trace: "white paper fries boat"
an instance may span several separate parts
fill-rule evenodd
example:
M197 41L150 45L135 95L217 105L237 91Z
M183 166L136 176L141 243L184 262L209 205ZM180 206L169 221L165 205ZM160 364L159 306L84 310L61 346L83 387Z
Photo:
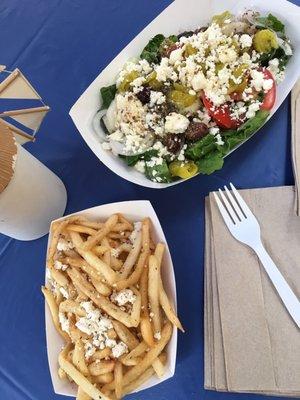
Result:
M176 0L156 18L120 52L118 56L102 71L72 107L70 111L70 115L83 138L94 153L107 167L120 176L127 180L142 186L154 188L165 188L182 182L182 180L171 183L156 183L151 181L131 167L127 167L123 161L109 152L103 150L95 133L92 126L92 119L100 108L99 95L101 87L113 84L118 72L129 58L138 56L151 37L159 33L168 35L195 28L204 24L217 12L229 9L235 13L241 11L245 8L250 9L256 9L264 14L273 13L285 23L287 32L293 44L294 54L287 67L285 80L279 85L276 103L271 113L271 117L291 90L299 76L300 54L300 8L284 0L252 0L242 0L238 3L231 0L225 0L221 2L216 0Z
M165 289L173 304L176 310L176 286L172 260L169 251L165 236L157 216L150 202L148 201L128 201L126 202L112 203L96 207L81 211L72 215L80 214L92 220L100 219L104 219L117 212L122 213L132 221L139 221L145 217L149 217L152 222L152 235L155 242L162 242L166 244L162 274ZM45 303L45 314L46 334L48 361L54 392L58 394L69 396L76 396L77 392L77 386L65 380L60 380L57 373L58 369L58 355L64 343L63 340L54 327L48 306ZM152 387L172 377L175 371L177 343L177 330L174 328L172 337L166 349L167 353L167 361L165 375L160 379L154 376L137 390L138 391ZM60 221L70 216L69 215L52 222ZM49 235L48 248L51 238ZM47 287L47 278L45 278L46 282Z

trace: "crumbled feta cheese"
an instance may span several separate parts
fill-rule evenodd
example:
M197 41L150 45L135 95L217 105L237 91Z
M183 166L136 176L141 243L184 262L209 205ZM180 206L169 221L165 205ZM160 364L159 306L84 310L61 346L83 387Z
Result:
M134 304L134 303L136 300L136 296L131 289L125 289L118 292L114 292L111 296L111 300L119 306L123 306L129 303L130 304Z
M246 114L246 118L250 119L251 118L255 116L257 110L258 111L260 108L260 104L262 103L258 102L253 102L255 103L250 104L248 108L248 110Z
M252 43L252 37L250 35L246 34L242 34L240 38L240 43L242 48L244 48L251 47Z
M135 79L130 83L130 87L131 86L135 88L141 87L144 82L145 82L145 78L143 77L139 77Z
M189 119L182 115L174 112L166 116L165 123L165 131L167 132L179 134L179 133L183 133L187 128L189 124Z
M214 136L217 135L220 131L221 130L217 127L212 127L209 129L209 133Z
M119 255L119 250L114 248L111 248L110 252L112 256L117 258Z
M137 238L141 231L142 227L142 223L139 221L134 223L134 228L129 237L129 242L130 240L131 244L135 244L134 243L137 239Z
M154 107L155 105L159 105L163 104L166 100L166 99L165 95L161 92L157 91L151 91L150 94L150 101L149 105L150 107Z
M139 160L134 166L134 167L138 172L143 173L145 172L145 161L141 160Z
M66 317L64 313L59 312L58 316L59 318L59 322L61 326L61 329L66 332L69 333L69 328L70 328L68 319Z
M218 50L219 58L220 62L225 63L233 63L237 58L237 54L234 48L233 47L219 46Z
M85 358L87 359L91 357L96 351L96 347L94 347L91 343L87 341L84 346L85 352Z
M192 79L191 81L192 89L193 87L194 91L198 91L202 89L205 89L207 85L207 81L203 73L202 72L198 72Z
M224 145L224 141L223 141L221 136L219 133L215 136L216 140L216 144L221 146Z
M68 267L68 265L64 264L58 260L57 259L54 263L54 265L55 269L65 271Z
M178 77L172 66L169 65L169 59L165 57L164 56L161 60L160 64L155 67L156 75L156 79L159 81L164 82L168 79L170 79L174 81L176 81Z
M264 77L264 73L260 71L254 70L253 69L250 73L252 78L251 85L252 86L256 89L254 90L260 91L262 90L267 91L271 89L273 85L273 80L271 79L265 79Z
M67 251L73 249L74 247L73 243L62 238L60 238L57 244L57 250L60 251Z
M111 348L113 353L115 347L118 353L118 349L121 342L117 343L117 341L108 337L108 331L113 328L113 326L110 318L103 315L100 310L95 308L91 302L83 302L79 304L84 309L86 313L86 317L80 317L75 324L77 328L91 337L93 347L103 349L107 347ZM87 344L86 352L86 356L95 350Z
M68 299L69 298L69 294L67 290L63 287L60 287L59 290L61 294L62 294L64 298Z
M112 348L112 354L114 358L118 358L127 352L128 352L128 348L126 344L124 342L120 342Z
M271 60L270 59L268 69L273 75L277 83L279 83L284 79L285 75L284 71L281 71L279 68L279 60L276 58L275 58Z
M175 64L175 63L180 61L182 60L182 56L183 50L182 48L178 48L178 49L173 50L170 55L169 57L169 61L171 64Z
M123 94L117 94L115 99L116 103L116 131L108 136L108 140L118 141L124 145L124 154L132 154L141 153L147 150L151 144L153 140L152 134L147 127L146 119L147 111L140 101L136 97L130 93Z
M158 340L162 339L161 338L161 333L160 332L156 332L154 335L154 338Z
M151 319L152 318L154 317L154 313L152 312L151 311L149 315Z
M110 143L106 142L102 142L101 145L103 150L109 151L111 150L111 146Z
M177 157L178 160L180 161L184 161L185 159L185 151L187 147L187 145L185 144L180 151Z

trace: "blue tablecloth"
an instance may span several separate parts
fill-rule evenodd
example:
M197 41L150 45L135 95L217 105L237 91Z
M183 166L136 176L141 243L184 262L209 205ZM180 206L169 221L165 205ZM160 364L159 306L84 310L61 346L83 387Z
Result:
M180 185L160 191L139 187L120 178L108 170L87 147L68 116L69 109L83 91L97 75L139 31L169 4L170 0L115 0L111 1L99 0L2 0L0 4L0 33L1 64L6 64L10 70L18 66L38 89L52 109L45 121L36 143L27 145L27 149L61 177L68 191L67 213L106 203L124 200L150 199L162 223L173 257L177 282L179 313L187 334L179 334L177 366L175 377L154 388L131 397L138 399L178 400L207 398L212 399L230 398L251 399L250 395L239 395L210 392L203 390L203 269L204 229L204 197L211 191L232 180L238 188L266 187L293 184L290 150L290 121L289 100L285 101L275 115L259 133L226 160L225 167L219 172L209 177L201 176ZM46 400L63 398L53 393L47 362L44 320L44 301L40 291L44 278L47 237L31 242L19 242L0 235L0 400Z

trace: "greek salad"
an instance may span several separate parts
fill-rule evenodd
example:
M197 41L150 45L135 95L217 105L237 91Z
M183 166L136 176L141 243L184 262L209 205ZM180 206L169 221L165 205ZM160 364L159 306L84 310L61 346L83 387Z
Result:
M254 11L248 11L237 17L226 11L221 14L214 16L207 26L166 37L160 33L151 39L138 58L129 60L120 71L114 84L110 86L101 88L102 108L95 117L94 126L105 131L105 137L101 144L104 149L122 158L127 165L146 175L150 180L161 183L171 182L178 179L187 179L198 173L209 174L222 168L224 161L224 156L256 132L265 122L276 100L276 87L284 78L284 71L292 53L292 46L285 32L285 25L273 15L263 16Z

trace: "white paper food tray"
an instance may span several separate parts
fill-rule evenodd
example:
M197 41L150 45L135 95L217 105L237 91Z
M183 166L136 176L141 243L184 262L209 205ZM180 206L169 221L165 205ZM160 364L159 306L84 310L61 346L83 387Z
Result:
M176 286L173 265L166 239L158 218L150 202L140 201L131 201L108 204L84 210L64 217L52 222L60 221L73 215L80 214L92 220L106 219L111 215L118 212L122 213L129 219L133 221L139 221L148 216L152 222L152 236L155 243L161 242L166 244L166 249L164 257L162 272L162 277L165 289L176 310ZM64 344L63 340L54 327L48 306L45 303L45 314L46 334L48 361L53 386L55 393L70 396L76 396L77 392L77 386L66 380L60 380L57 373L58 369L58 356ZM177 344L177 329L173 329L172 337L166 348L167 354L166 374L160 379L154 376L137 390L138 391L154 386L173 376L175 371ZM48 249L51 238L49 234ZM47 287L47 276L45 279Z
M133 168L126 165L123 160L115 156L111 152L103 150L98 137L92 126L92 121L100 106L99 98L100 88L114 83L118 72L129 58L137 57L148 42L155 34L162 33L166 35L174 34L201 26L208 22L214 14L228 9L235 13L241 11L245 8L250 9L256 9L264 14L273 13L285 23L287 33L291 40L294 50L294 54L290 61L286 70L286 79L278 86L276 103L271 113L271 117L291 90L299 77L300 53L300 8L285 0L255 0L251 1L243 0L237 3L231 0L225 0L221 2L217 0L176 0L168 7L125 47L118 55L97 77L80 97L70 110L70 115L83 138L94 153L108 168L126 180L146 187L157 188L164 188L181 183L182 180L170 183L157 183L151 181Z

